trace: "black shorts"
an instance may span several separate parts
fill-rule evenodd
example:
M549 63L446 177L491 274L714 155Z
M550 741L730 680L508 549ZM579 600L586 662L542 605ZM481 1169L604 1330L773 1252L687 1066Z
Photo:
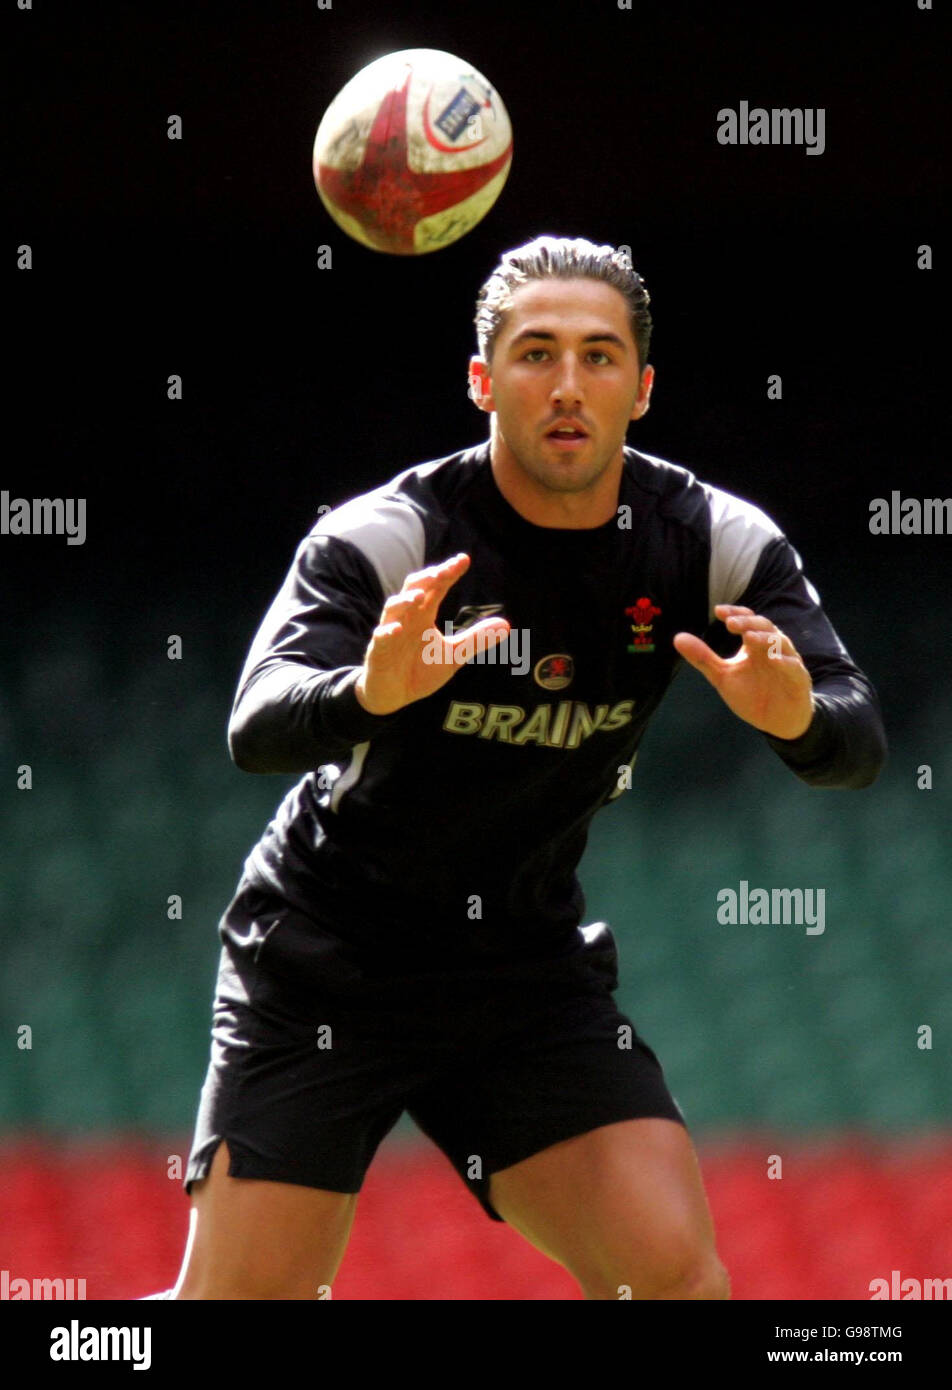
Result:
M634 1118L663 1117L685 1123L656 1057L611 999L618 982L614 937L604 924L578 929L566 950L552 958L491 963L480 967L367 975L356 963L345 968L346 982L314 946L319 925L273 894L244 879L221 921L223 948L214 1005L211 1060L202 1092L185 1187L206 1176L220 1141L228 1143L231 1176L288 1182L345 1193L358 1193L377 1147L405 1111L445 1154L491 1218L501 1220L488 1199L490 1175L559 1142L607 1124Z

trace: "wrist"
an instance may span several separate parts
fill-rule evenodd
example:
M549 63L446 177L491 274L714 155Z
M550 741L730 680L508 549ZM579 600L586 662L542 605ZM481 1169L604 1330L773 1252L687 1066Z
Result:
M809 707L803 718L802 722L789 725L782 733L768 731L771 736L785 742L794 742L804 737L810 730L814 721L816 710L816 705L811 691Z
M375 716L385 716L395 711L385 710L378 707L368 696L366 688L366 670L362 669L360 674L353 687L356 700L364 711Z
M374 713L367 701L365 685L365 673L362 669L353 688L355 697L359 705L368 713Z

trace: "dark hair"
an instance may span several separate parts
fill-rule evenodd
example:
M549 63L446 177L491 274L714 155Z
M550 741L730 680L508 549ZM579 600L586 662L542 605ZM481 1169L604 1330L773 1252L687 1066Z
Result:
M561 238L543 235L518 248L505 252L477 296L475 322L480 355L490 364L495 342L511 304L513 290L532 279L584 277L604 281L620 291L628 304L631 330L638 352L639 366L643 369L648 359L652 325L649 308L650 298L641 276L634 270L627 247L598 246L588 240Z

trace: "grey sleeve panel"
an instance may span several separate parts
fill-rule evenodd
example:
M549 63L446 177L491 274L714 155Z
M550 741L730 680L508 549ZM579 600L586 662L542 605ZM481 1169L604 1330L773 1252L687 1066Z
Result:
M821 606L817 591L805 576L799 555L784 537L767 544L741 602L777 625L791 640L812 677L816 713L810 727L799 739L786 741L764 735L772 748L802 780L813 786L861 788L872 784L886 759L886 737L877 695L868 677L856 666Z
M421 568L425 558L426 538L422 518L410 504L397 498L372 493L348 501L321 518L311 532L312 536L334 536L355 546L364 556L376 573L384 600L400 591L407 575Z
M713 486L704 484L709 503L711 531L710 542L711 547L709 577L709 620L713 620L715 604L735 604L749 585L761 555L770 542L782 536L780 529L761 509L742 499Z
M372 716L359 705L354 690L366 649L387 597L399 591L407 575L424 564L426 531L418 511L401 499L373 493L358 497L322 517L298 548L286 579L255 635L241 676L229 726L229 745L236 765L254 773L308 771L331 757L338 757L388 725L400 715Z
M811 727L797 740L785 741L765 736L776 753L803 780L817 787L865 787L875 780L886 758L886 739L876 693L867 677L855 664L823 611L819 593L804 573L800 557L774 522L760 508L721 490L706 485L711 518L711 549L709 579L710 618L715 630L708 639L720 655L729 655L728 646L739 649L737 638L727 639L723 626L714 623L714 605L720 603L740 603L774 622L793 642L813 680L816 710Z

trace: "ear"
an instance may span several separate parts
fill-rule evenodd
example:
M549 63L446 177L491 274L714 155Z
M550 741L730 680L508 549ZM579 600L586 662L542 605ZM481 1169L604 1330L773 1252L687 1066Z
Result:
M640 418L648 411L654 380L654 368L649 364L646 365L642 374L638 393L634 407L631 414L630 419L635 420Z
M468 378L469 382L468 393L471 400L481 409L485 411L492 411L494 407L491 388L491 376L489 368L482 357L474 356L470 360Z

